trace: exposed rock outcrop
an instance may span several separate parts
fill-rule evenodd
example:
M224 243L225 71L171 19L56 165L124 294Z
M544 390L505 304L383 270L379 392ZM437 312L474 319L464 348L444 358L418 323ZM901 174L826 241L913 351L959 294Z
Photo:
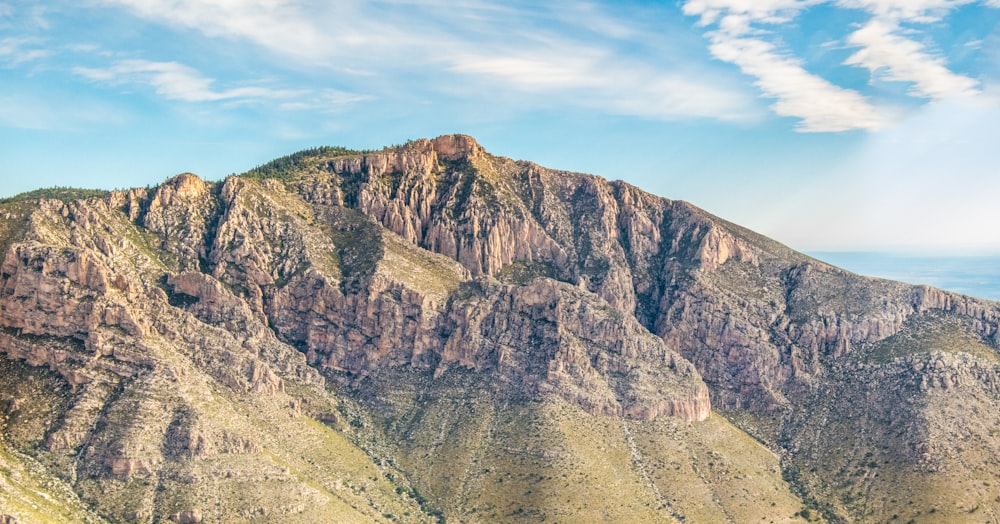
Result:
M823 369L823 362L895 334L906 318L927 308L953 310L946 299L905 286L862 279L801 256L760 236L716 218L688 204L654 197L626 184L578 174L551 171L532 164L489 156L466 137L443 137L432 141L420 140L401 148L322 162L327 190L319 191L313 177L289 184L315 205L350 205L408 241L457 261L475 275L503 276L512 267L526 267L593 292L626 315L631 315L690 360L715 387L712 394L721 406L769 413L789 407L788 396L808 392ZM986 335L996 332L997 319L984 315L981 328ZM872 290L884 287L884 296Z
M979 399L1000 398L1000 379L993 361L1000 336L1000 308L993 303L929 288L860 277L809 258L683 202L656 197L626 184L492 156L469 136L451 135L366 154L319 148L216 183L185 172L154 189L119 191L86 200L39 200L31 211L4 208L2 216L20 218L2 243L7 249L0 267L0 351L5 358L52 370L69 388L61 416L33 437L86 493L133 482L177 486L203 480L194 464L259 460L260 471L220 474L219 482L292 481L292 469L260 458L273 451L245 423L260 406L326 428L366 429L362 409L377 411L400 396L394 387L449 397L433 388L482 376L495 407L554 398L600 417L624 417L632 424L668 417L690 422L708 419L714 406L769 427L759 437L797 457L821 443L823 420L801 415L802 405L827 413L855 409L826 403L824 394L848 383L855 403L872 397L901 403L964 391ZM872 423L918 418L904 430L926 459L909 465L946 469L939 457L955 452L928 444L918 423L931 417L917 409L893 408ZM338 480L313 493L302 484L295 505L260 504L267 516L306 512L310 501L362 491ZM150 490L141 496L171 506L156 517L181 522L216 521L209 506L154 496ZM356 395L363 408L307 402L326 387ZM944 327L959 332L967 344L954 351L922 346ZM116 501L115 516L151 521L154 511ZM220 423L203 398L244 410ZM562 454L546 451L538 456L553 460ZM480 429L495 432L495 420ZM405 412L392 423L408 423Z

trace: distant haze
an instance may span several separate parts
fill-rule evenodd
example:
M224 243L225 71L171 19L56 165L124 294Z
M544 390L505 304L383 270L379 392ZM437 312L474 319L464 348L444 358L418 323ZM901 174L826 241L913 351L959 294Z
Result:
M810 256L859 274L891 279L916 284L924 284L960 293L996 301L1000 301L1000 256L986 256L948 257L943 256L929 257L897 255L867 252L810 252Z

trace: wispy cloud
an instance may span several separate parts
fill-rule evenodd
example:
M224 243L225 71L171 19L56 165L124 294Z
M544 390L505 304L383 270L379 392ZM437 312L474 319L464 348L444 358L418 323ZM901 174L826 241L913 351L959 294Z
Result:
M708 118L726 120L746 119L758 106L747 89L728 81L731 75L707 72L712 68L701 67L701 74L694 76L682 68L627 57L614 47L621 39L636 39L637 30L605 9L588 2L569 2L556 7L480 0L456 2L415 2L400 0L377 4L352 0L336 2L277 0L242 1L174 0L105 0L105 4L122 6L141 17L158 22L197 30L208 36L244 39L304 67L352 77L357 84L385 87L383 76L435 77L437 83L410 86L441 95L458 82L524 95L526 103L584 106L611 114L638 114L657 119ZM393 95L391 86L379 97ZM657 39L669 41L669 36L655 35Z
M486 93L509 102L513 108L580 107L605 113L665 120L700 119L747 122L767 112L797 120L796 129L807 133L884 129L909 101L883 96L873 99L865 86L845 84L814 65L817 57L798 54L780 39L785 25L794 23L804 11L819 5L863 11L871 17L859 26L839 28L834 43L854 51L842 65L867 69L874 79L912 83L909 96L933 100L979 94L978 80L951 71L946 60L914 25L940 20L957 7L975 0L686 0L681 9L705 28L709 54L743 72L693 56L670 31L653 32L633 15L621 17L617 8L588 1L564 2L555 7L523 1L504 3L493 0L434 1L390 0L376 3L356 0L95 0L99 5L114 6L152 22L259 49L261 61L310 76L304 88L279 86L251 79L229 82L217 81L179 61L123 60L104 67L76 67L75 73L106 84L144 84L164 99L187 102L219 102L230 106L268 102L281 110L314 109L324 95L317 82L334 87L331 105L337 107L375 99L471 99ZM979 0L987 5L1000 5L1000 0ZM704 40L696 51L705 56Z
M415 26L408 30L394 26L388 18L371 12L372 8L365 3L355 0L343 0L335 2L279 0L104 0L104 4L124 7L141 18L199 31L210 37L240 38L255 43L265 50L298 60L325 67L338 67L347 58L361 56L379 58L384 57L387 51L397 51L417 47L416 52L427 50L426 37L421 36L421 27Z
M797 130L808 132L834 132L862 129L874 130L884 126L886 119L876 108L857 92L839 87L820 77L806 71L797 59L780 54L771 43L759 39L738 37L720 30L712 35L711 52L718 58L738 65L743 72L756 78L755 84L759 87L764 95L777 100L771 107L777 115L800 118Z
M31 62L45 57L51 54L49 50L39 47L42 42L38 38L24 37L7 37L0 40L0 61L4 62L11 67L17 66L27 62Z
M952 10L963 5L975 3L977 0L836 0L837 5L847 8L860 9L866 11L879 18L894 20L905 20L916 23L927 23L939 20Z
M918 96L936 99L958 96L968 96L978 94L978 82L968 77L956 74L948 69L943 58L933 56L927 53L924 45L899 35L900 28L891 22L875 18L853 33L848 38L848 43L862 48L846 60L845 64L866 67L874 76L883 71L885 80L909 82L914 83L910 93Z
M685 14L699 17L701 25L716 27L707 33L712 54L719 59L739 66L742 72L756 78L755 83L765 97L777 100L771 107L776 114L801 118L798 129L802 131L840 131L854 129L879 130L889 123L893 110L879 108L857 91L838 86L829 80L807 71L801 61L771 41L772 33L779 25L792 22L804 9L828 2L842 8L863 10L871 15L871 19L846 37L846 45L859 49L845 61L844 65L864 67L876 78L912 83L911 95L938 100L950 97L975 95L979 93L977 80L950 71L944 58L934 55L925 44L908 38L899 23L920 24L939 21L951 11L974 0L689 0L682 6ZM988 0L985 5L999 7L1000 0Z
M450 69L460 73L489 76L527 90L535 90L590 87L601 83L600 78L593 74L597 61L596 57L582 59L576 57L540 57L536 55L524 56L470 55L456 57Z
M135 59L120 61L107 68L75 67L74 73L92 80L116 85L131 84L143 84L151 86L157 94L166 99L188 102L225 102L241 104L269 101L279 101L282 109L315 109L320 102L336 105L341 105L368 100L370 96L353 94L334 90L317 91L306 89L277 89L259 86L245 86L226 89L214 89L215 80L204 76L194 68L175 62L159 62Z
M812 5L821 3L827 0L690 0L684 3L683 9L686 14L693 16L701 16L701 25L707 25L722 21L728 17L730 24L746 21L769 23L781 23L789 21L802 10Z
M50 25L47 15L52 8L41 3L33 2L0 2L0 29L11 29L18 32L49 29Z
M307 92L297 99L281 103L278 107L283 110L303 110L333 112L358 103L371 101L378 98L372 95L355 93L333 89L323 89L325 90Z
M286 99L301 95L303 91L293 90L278 90L261 87L243 87L220 90L213 90L214 80L203 76L197 71L185 65L174 62L161 62L133 59L121 61L108 68L96 68L76 67L74 72L89 79L116 84L139 83L147 84L153 87L156 93L167 99L191 102L256 99Z
M806 70L800 60L782 53L775 45L765 39L766 33L759 25L786 23L802 9L820 2L817 0L690 0L683 7L687 15L700 16L702 25L717 24L717 29L708 33L711 42L710 50L716 58L737 65L742 72L756 78L755 85L761 89L763 96L777 100L771 107L776 114L801 119L796 129L806 132L833 132L857 129L876 130L885 124L885 119L873 105L857 92L837 86L829 81Z
M589 54L579 51L536 53L526 56L473 55L457 57L451 71L483 77L486 84L533 93L539 93L572 98L575 104L620 114L655 119L671 120L681 118L711 118L730 121L745 121L756 117L753 101L740 92L698 80L697 76L678 71L662 71L643 64L596 52Z

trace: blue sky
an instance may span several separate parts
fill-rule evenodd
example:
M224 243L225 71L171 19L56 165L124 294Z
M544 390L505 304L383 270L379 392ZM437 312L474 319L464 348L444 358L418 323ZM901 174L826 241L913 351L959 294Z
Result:
M749 0L497 2L489 0L390 0L381 2L290 0L125 0L17 1L0 4L0 197L50 185L111 188L152 185L185 170L212 180L316 144L372 148L453 132L471 134L493 153L627 181L662 196L685 200L803 250L874 250L950 254L1000 254L1000 0Z

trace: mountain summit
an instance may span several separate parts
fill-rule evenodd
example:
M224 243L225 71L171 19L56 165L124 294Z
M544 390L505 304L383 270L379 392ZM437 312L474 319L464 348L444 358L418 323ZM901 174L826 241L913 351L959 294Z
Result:
M669 522L989 520L1000 510L995 474L1000 383L997 304L925 287L861 277L822 263L681 201L664 200L625 183L490 155L470 136L449 135L368 153L328 147L303 151L214 184L185 172L155 188L108 192L39 191L0 201L0 435L0 514L20 522L278 522L591 521Z

